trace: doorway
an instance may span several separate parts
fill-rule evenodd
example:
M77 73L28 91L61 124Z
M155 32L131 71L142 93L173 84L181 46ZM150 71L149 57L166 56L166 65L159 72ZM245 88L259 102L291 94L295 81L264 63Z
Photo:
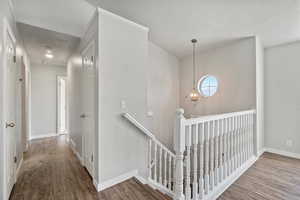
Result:
M4 182L4 199L8 199L16 180L17 157L16 156L16 125L16 121L17 117L16 110L17 77L16 52L16 40L11 28L6 20L4 20L4 57L3 61L4 71L4 104L3 115L5 124L4 127L4 175L5 173Z
M68 133L67 128L67 77L63 76L58 76L57 79L57 133L60 134L66 134Z
M81 116L82 132L83 134L82 143L83 163L86 168L92 177L94 177L94 144L95 140L94 140L96 120L95 118L96 114L95 111L97 110L96 107L95 97L96 91L96 79L95 60L94 62L95 54L95 44L93 40L86 48L82 53L82 85L81 106L82 112Z

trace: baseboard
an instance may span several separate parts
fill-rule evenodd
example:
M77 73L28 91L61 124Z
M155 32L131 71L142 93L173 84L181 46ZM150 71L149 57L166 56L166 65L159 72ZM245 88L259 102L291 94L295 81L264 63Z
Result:
M266 148L266 150L264 151L271 153L278 154L284 156L293 158L300 159L300 154L286 151L276 149L270 148Z
M102 191L100 190L100 186L98 182L96 182L98 181L93 178L93 184L95 188L97 191L98 192Z
M227 176L227 180L226 180L221 184L214 189L215 191L208 195L204 197L204 200L215 200L224 192L242 175L243 175L245 171L249 169L257 160L260 157L256 157L254 156L250 159L234 173L228 177Z
M17 168L16 173L16 180L19 176L20 170L23 163L23 155L22 157Z
M55 137L59 135L56 133L48 133L50 134L45 134L41 135L33 136L30 137L30 140L43 139L44 138Z
M117 184L127 180L131 178L139 176L138 175L138 170L134 170L129 172L128 172L112 179L102 182L104 183L97 184L96 188L98 192L104 190Z
M258 153L258 157L262 156L263 153L266 152L266 148L262 148Z
M76 144L72 139L71 137L69 140L70 141L70 145L71 149L78 159L80 162L82 166L83 164L83 159L79 153L76 149Z

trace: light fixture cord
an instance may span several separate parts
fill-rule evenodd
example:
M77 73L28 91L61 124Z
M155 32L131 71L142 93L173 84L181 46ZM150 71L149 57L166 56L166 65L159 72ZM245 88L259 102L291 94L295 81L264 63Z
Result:
M193 89L195 89L195 43L193 43Z

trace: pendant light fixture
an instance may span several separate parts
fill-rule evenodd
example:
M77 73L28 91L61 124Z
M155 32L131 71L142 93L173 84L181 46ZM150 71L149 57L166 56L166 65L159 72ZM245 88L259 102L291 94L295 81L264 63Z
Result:
M200 96L197 90L196 89L195 74L196 69L195 66L195 49L197 41L196 39L192 39L191 41L193 45L193 88L190 94L190 100L194 102L198 101L200 97Z

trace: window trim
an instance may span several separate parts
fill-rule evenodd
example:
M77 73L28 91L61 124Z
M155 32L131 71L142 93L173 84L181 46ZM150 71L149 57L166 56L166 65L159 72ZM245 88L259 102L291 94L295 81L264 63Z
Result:
M219 88L219 81L217 77L213 75L207 74L203 76L199 79L199 80L197 84L197 89L200 95L204 97L211 97L213 96L218 92ZM207 78L209 77L213 77L217 80L217 84L216 91L213 95L210 96L204 95L202 90L201 87L202 82Z

